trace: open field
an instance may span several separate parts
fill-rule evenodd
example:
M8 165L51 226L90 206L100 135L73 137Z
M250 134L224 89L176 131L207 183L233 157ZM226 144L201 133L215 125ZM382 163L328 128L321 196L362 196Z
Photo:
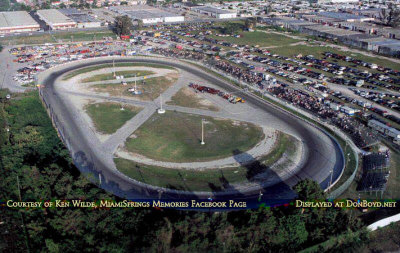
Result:
M137 82L137 86L138 90L144 92L140 95L134 95L127 90L134 85L134 82L128 82L126 87L120 84L111 84L113 83L105 84L97 84L92 86L92 89L97 92L106 92L113 96L121 96L121 94L125 96L135 97L142 100L152 101L158 97L174 83L178 80L178 73L171 73L161 77L155 77L143 80L146 82L140 81Z
M70 41L72 40L73 42L78 41L85 41L100 40L104 38L102 37L115 37L116 35L112 31L106 30L107 31L102 30L104 31L86 31L76 32L70 33L72 32L58 33L54 34L54 37L58 40L66 41Z
M137 76L138 77L155 74L153 71L139 70L129 70L127 71L117 71L116 70L115 75L120 76L124 76L124 78L128 78ZM92 82L101 81L111 80L115 79L114 74L115 73L106 73L104 74L100 74L89 77L82 79L82 83Z
M300 41L286 36L273 33L269 33L259 32L240 32L239 34L244 37L237 38L233 37L229 37L209 36L211 38L241 45L259 45L260 47L279 46L284 46Z
M6 45L11 44L15 45L28 44L37 44L52 43L56 43L60 41L65 42L71 42L71 38L73 42L82 41L91 41L95 39L100 41L104 37L116 36L113 32L108 30L101 30L97 31L90 31L58 32L51 34L45 32L39 35L29 35L31 36L24 35L16 37L15 36L11 37L0 38L0 43Z
M178 91L171 99L172 100L165 103L171 105L176 105L185 107L202 109L214 111L218 111L219 110L217 106L213 105L212 102L203 97L199 94L194 91L194 90L187 87L184 87Z
M255 170L261 173L269 169L269 166L262 166L266 164L273 164L279 160L285 154L290 155L291 150L296 148L296 144L292 141L291 136L279 132L277 140L270 153L260 158L260 163L256 162L246 166L227 168L200 170L182 170L145 165L121 158L114 159L118 170L130 177L136 180L149 184L162 187L174 189L178 189L190 191L219 191L223 190L231 184L244 183L248 183L252 181L251 170Z
M111 134L121 127L129 120L137 114L141 110L137 107L124 105L124 110L121 110L121 105L116 103L93 103L95 104L90 104L85 107L86 111L91 118L95 126L98 131L104 134Z
M243 152L252 148L260 141L264 138L262 129L250 123L238 122L227 120L212 119L214 118L167 111L166 115L161 115L155 114L128 139L125 145L128 151L142 155L155 160L179 162L190 162L211 160L230 156L237 152ZM203 117L207 121L204 124L204 131L205 145L200 145L201 139L201 121Z
M89 67L83 68L70 72L64 76L62 80L67 80L80 74L81 74L101 69L105 68L109 68L113 67L113 64L99 64L101 65L97 65ZM169 66L158 64L135 63L115 63L114 66L117 67L147 67L158 68L173 69L175 68Z

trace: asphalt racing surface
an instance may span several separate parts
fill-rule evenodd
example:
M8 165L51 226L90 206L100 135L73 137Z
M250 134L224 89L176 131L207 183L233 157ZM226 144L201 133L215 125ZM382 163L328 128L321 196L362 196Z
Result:
M115 169L112 158L104 158L107 156L87 141L87 137L80 127L75 115L70 109L70 105L61 98L54 86L56 79L64 73L80 68L113 62L112 58L91 60L78 63L74 62L74 66L57 67L46 71L51 73L44 77L42 83L41 96L58 130L63 141L71 153L75 166L92 181L98 184L103 189L120 197L132 200L141 200L158 199L176 201L192 199L206 199L212 197L213 201L225 201L233 199L237 201L245 200L249 203L256 203L263 202L270 205L284 203L295 197L295 193L290 188L301 179L310 178L317 181L323 189L327 188L331 182L335 182L340 176L344 167L344 156L339 143L320 129L293 115L253 95L243 91L236 87L190 64L171 59L142 57L144 58L115 58L115 62L136 62L162 64L181 69L197 76L220 87L229 92L235 92L247 102L289 125L299 133L304 145L308 151L301 169L295 173L288 179L269 187L261 189L252 188L247 191L236 191L232 190L225 192L221 191L209 192L190 192L157 187L133 180ZM321 134L328 138L331 149L326 149L326 140L322 140ZM331 167L325 166L327 162L331 163ZM260 199L260 192L263 193Z

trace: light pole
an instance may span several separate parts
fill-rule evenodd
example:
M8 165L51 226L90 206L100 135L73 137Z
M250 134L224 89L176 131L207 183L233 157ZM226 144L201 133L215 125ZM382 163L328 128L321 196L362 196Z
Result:
M202 125L202 130L201 141L201 145L204 145L205 144L204 139L204 119L202 119L201 122L202 122L201 127Z
M113 58L113 73L114 71L113 75L115 79L116 78L115 65L115 61Z
M162 106L162 93L160 96L160 109L158 109L158 114L164 114L165 112L165 111Z
M330 179L329 188L329 192L331 190L332 180L333 174L333 170L330 170Z

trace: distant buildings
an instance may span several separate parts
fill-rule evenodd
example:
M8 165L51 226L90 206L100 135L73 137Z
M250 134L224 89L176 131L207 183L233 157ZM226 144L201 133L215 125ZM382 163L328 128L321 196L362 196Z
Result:
M4 34L24 32L31 32L40 30L40 26L27 12L23 11L17 11L13 12L0 12L0 34Z
M192 10L199 13L212 17L219 19L223 19L236 18L237 14L237 12L220 9L214 7L208 6L199 6L197 7L193 7Z
M320 4L336 3L356 3L360 1L358 0L317 0L317 3Z
M172 23L181 22L185 21L184 16L178 14L172 13L155 8L149 7L138 8L136 7L128 8L130 7L115 6L117 7L110 7L110 10L119 14L120 15L125 15L129 16L132 20L137 21L139 20L143 22L143 24Z
M323 23L319 22L318 15L313 15L317 18L309 19L310 21L287 17L280 17L272 18L266 17L261 19L263 22L308 34L313 36L335 40L347 45L360 48L382 54L391 56L400 57L400 29L396 29L374 25L370 23L362 22L339 22L339 19L331 20L332 23L326 21ZM346 15L343 17L350 17ZM327 17L326 18L331 19L331 17ZM341 18L342 20L347 18Z
M47 9L45 10L38 10L37 13L38 17L42 20L53 30L64 30L77 27L77 23L72 19L62 13L58 10L54 9Z
M63 14L71 19L76 22L78 28L92 28L101 27L101 22L93 17L85 13L73 8L69 8L71 9L60 9L59 11Z

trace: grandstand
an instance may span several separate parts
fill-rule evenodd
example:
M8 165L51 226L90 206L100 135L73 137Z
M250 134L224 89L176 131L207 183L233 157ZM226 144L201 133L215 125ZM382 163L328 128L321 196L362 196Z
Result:
M380 170L387 168L390 166L390 156L388 152L384 152L386 153L372 153L364 156L363 159L363 171Z
M371 193L375 192L377 196L380 191L382 198L383 193L386 189L386 186L390 173L387 169L389 168L390 164L390 156L389 151L382 153L371 153L364 156L363 159L362 176L359 182L357 189L360 192Z
M362 192L373 193L374 191L377 195L379 191L380 193L381 191L381 197L386 189L386 185L389 177L390 172L381 172L375 171L377 172L364 173L359 184L357 188L357 191Z

